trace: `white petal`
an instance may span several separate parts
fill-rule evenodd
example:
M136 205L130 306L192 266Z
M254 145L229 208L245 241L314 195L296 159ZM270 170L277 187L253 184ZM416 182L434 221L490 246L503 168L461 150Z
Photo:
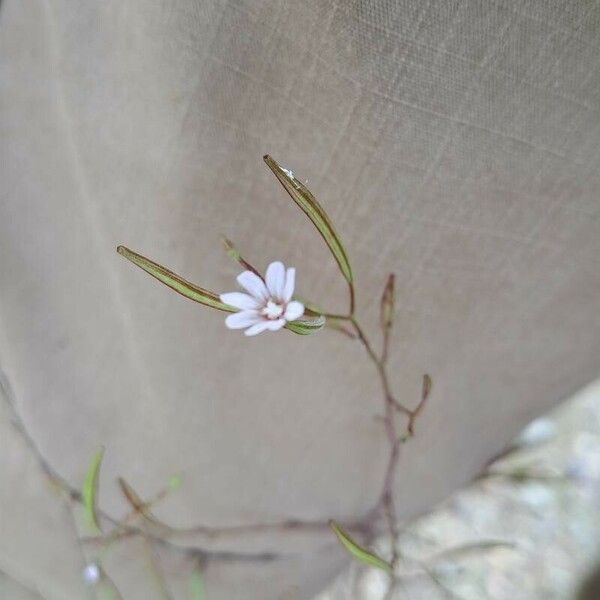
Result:
M225 321L226 326L231 329L241 329L255 324L263 320L257 311L241 311L228 316Z
M282 299L285 283L285 269L283 263L276 261L270 264L267 269L265 278L267 287L272 297L278 299Z
M265 301L269 296L267 288L261 278L251 271L243 271L237 278L238 283L253 297L260 302Z
M287 268L286 277L282 300L285 302L289 302L293 296L295 285L295 268L291 267Z
M84 569L82 574L84 582L89 585L94 585L99 581L100 577L100 569L96 563L89 563Z
M246 336L253 336L258 334L268 329L270 321L263 320L255 324L250 327L244 332Z
M281 318L276 320L268 321L268 329L271 331L277 331L283 327L287 321L283 318Z
M284 316L287 321L292 321L298 318L303 315L304 311L304 306L301 302L293 301L288 303Z
M243 310L249 310L258 309L260 305L258 301L254 297L244 293L238 292L234 292L230 293L225 293L220 295L220 300L224 303L230 306Z

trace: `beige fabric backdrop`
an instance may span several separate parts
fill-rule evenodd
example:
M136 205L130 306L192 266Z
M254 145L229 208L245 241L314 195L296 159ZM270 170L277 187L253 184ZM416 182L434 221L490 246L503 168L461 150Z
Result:
M336 222L357 273L359 314L375 329L379 294L389 271L397 273L398 307L392 357L394 387L407 405L417 400L422 372L431 372L436 386L414 441L403 452L396 496L404 517L427 509L472 477L528 421L600 374L600 2L584 0L307 2L220 0L97 2L4 0L0 9L0 366L28 429L51 464L75 486L80 486L89 457L100 443L107 448L101 483L101 506L116 517L126 510L114 481L121 474L149 496L174 473L183 473L183 487L156 511L176 525L244 523L281 518L351 518L365 513L378 493L388 450L376 415L381 407L377 381L359 346L329 331L303 340L286 332L249 340L224 328L222 315L179 298L115 255L114 246L122 242L213 290L232 291L236 270L221 253L218 234L225 233L261 268L276 258L298 267L298 292L337 311L345 308L344 286L322 242L261 162L266 151L304 178ZM3 405L0 462L0 571L51 599L81 598L80 559L68 515L41 476ZM345 561L328 534L274 536L183 540L204 548L279 552L284 557L267 565L211 562L206 575L210 599L310 597ZM143 554L132 540L111 553L108 566L127 599L158 597ZM183 598L185 565L168 557L166 569L176 598Z

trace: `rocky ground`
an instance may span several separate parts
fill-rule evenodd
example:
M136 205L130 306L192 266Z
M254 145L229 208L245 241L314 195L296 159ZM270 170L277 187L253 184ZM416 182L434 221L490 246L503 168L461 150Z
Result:
M596 382L550 414L533 422L515 442L515 451L493 465L488 476L456 494L426 517L405 525L399 545L403 560L398 573L399 584L393 597L404 600L441 599L480 600L552 600L576 598L583 579L600 559L600 382ZM354 564L319 600L380 599L385 596L386 578L379 572ZM379 547L385 553L385 541Z

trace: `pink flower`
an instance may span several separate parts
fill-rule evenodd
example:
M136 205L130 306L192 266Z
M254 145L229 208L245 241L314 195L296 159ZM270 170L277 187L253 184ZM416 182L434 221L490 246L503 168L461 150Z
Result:
M272 262L267 268L265 281L251 271L244 271L236 278L239 284L248 293L238 292L220 294L220 300L228 305L236 308L240 311L226 317L225 325L231 329L241 329L246 328L245 335L252 336L267 330L276 331L284 327L287 322L296 320L304 314L304 305L300 302L292 300L295 284L295 268L286 269L281 262Z

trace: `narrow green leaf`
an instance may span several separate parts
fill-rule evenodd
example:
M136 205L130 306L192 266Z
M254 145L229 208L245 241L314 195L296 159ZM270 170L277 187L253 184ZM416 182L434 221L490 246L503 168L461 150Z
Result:
M204 585L202 577L199 571L197 570L192 573L190 581L190 586L192 594L192 600L205 600Z
M341 271L348 283L352 283L353 279L352 271L344 248L337 234L329 217L305 185L296 178L291 171L282 167L270 156L266 155L264 160L291 197L313 223L327 244L338 264Z
M86 473L82 492L85 520L91 531L95 534L101 533L97 517L97 493L100 468L103 456L104 449L100 448L94 455Z
M384 332L388 333L392 326L395 306L395 295L394 290L395 278L394 274L390 274L383 292L380 305L380 316L381 326Z
M182 475L178 474L171 477L170 478L168 482L168 487L170 491L175 491L179 489L181 487L182 483Z
M383 570L389 573L393 572L390 564L375 554L365 549L355 542L347 533L343 531L335 521L331 520L329 523L333 531L342 545L353 557L362 562L369 565Z
M288 330L300 335L309 335L323 328L325 324L326 320L324 316L321 315L315 319L297 319L297 320L288 322L285 326Z
M181 277L162 266L123 246L118 246L117 252L145 271L158 280L185 297L194 301L216 309L228 312L236 312L236 309L221 302L218 295L213 292L206 290L187 281Z

